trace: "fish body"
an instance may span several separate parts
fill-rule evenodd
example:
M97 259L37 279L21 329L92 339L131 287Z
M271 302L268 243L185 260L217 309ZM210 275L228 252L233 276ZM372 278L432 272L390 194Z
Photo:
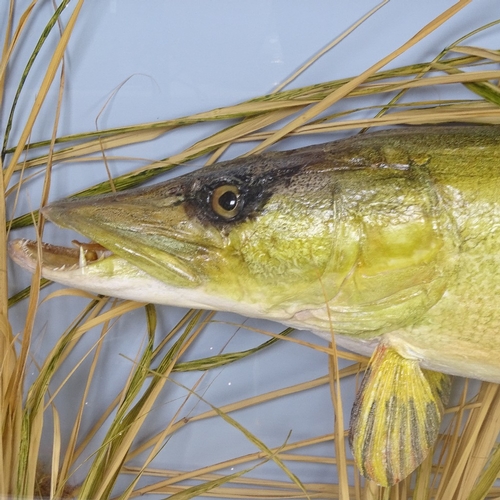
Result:
M76 287L129 299L184 306L233 311L249 316L272 319L291 326L310 330L330 340L332 331L340 343L360 353L369 353L383 336L404 356L419 359L423 366L443 372L499 382L500 378L500 225L500 129L493 126L419 127L367 134L292 151L272 153L224 162L148 188L84 199L65 200L45 207L44 214L55 223L78 231L112 252L113 256L61 270L56 252L51 263L48 249L44 276ZM13 258L32 267L34 254L19 242L12 245Z
M223 162L157 185L127 192L52 203L42 211L55 224L78 231L95 242L68 249L45 244L39 251L37 243L19 239L10 243L11 256L20 264L33 271L41 254L42 275L51 280L93 292L140 301L237 312L312 331L360 353L374 353L354 405L350 425L350 444L362 474L384 486L395 484L414 470L434 447L450 387L449 373L500 383L500 126L459 126L406 128L369 134L292 151L270 153Z

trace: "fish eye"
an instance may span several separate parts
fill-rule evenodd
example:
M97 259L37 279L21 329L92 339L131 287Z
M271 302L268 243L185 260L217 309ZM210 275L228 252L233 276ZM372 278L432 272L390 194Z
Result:
M221 185L214 189L211 198L211 207L216 214L221 217L228 220L233 218L239 213L241 206L239 189L233 185Z

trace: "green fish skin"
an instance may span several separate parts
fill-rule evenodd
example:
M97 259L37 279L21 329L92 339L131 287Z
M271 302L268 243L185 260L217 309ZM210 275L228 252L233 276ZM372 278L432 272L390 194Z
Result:
M46 207L42 212L57 225L78 231L103 247L92 251L89 244L73 250L44 245L42 271L47 278L82 289L139 301L233 311L249 316L271 319L330 338L333 332L338 343L360 353L369 353L382 340L405 358L418 360L421 367L500 383L500 128L495 126L407 127L369 134L292 151L271 153L220 163L151 187L85 199L62 200ZM36 243L18 240L11 243L10 253L17 262L31 270L37 265Z

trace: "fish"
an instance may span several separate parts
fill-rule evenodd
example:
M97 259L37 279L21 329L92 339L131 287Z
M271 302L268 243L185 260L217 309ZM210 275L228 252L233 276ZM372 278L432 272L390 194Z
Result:
M452 374L500 383L500 127L492 125L411 126L369 133L294 150L272 152L221 162L155 185L117 193L52 202L41 210L45 217L61 227L75 230L92 241L69 248L22 239L9 242L10 255L18 264L33 272L40 263L42 276L62 284L105 295L151 303L236 312L246 316L273 320L291 327L308 330L343 347L371 358L352 410L349 439L356 463L365 477L387 487L407 477L432 450L449 395Z

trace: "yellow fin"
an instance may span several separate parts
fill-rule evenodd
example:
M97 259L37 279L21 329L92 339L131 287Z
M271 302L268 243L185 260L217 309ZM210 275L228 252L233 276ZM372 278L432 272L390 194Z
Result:
M445 405L448 399L450 390L450 377L440 373L421 369L417 360L403 358L395 349L386 344L381 343L373 354L355 401L351 415L349 439L354 458L362 474L382 486L391 486L405 478L418 467L428 454L436 441Z

